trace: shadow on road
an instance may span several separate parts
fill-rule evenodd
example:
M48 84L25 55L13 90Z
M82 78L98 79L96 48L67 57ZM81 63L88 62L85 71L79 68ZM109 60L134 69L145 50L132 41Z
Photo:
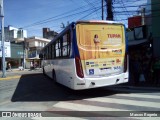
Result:
M39 73L38 74L34 74L22 75L21 77L14 93L11 100L12 102L21 101L33 101L37 102L46 101L62 101L73 100L78 99L78 100L86 98L106 96L112 95L117 93L115 92L111 91L101 88L92 89L86 90L75 91L68 88L62 85L55 83L54 81L47 77L43 76L43 74Z
M40 73L37 74L32 74L22 75L21 77L14 93L11 100L13 102L19 101L20 102L27 102L31 101L32 102L53 101L61 101L74 100L78 100L85 99L89 98L110 96L119 93L117 94L124 93L128 94L131 93L138 93L141 91L136 91L128 92L128 91L112 90L107 88L112 88L110 87L105 87L92 89L75 91L68 88L62 85L56 83L51 79L47 77ZM152 93L157 91L151 91L151 95ZM150 91L145 91L148 92Z

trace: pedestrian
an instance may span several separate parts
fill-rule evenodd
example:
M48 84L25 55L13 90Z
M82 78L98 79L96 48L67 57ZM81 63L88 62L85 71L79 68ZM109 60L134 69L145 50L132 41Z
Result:
M160 79L159 81L160 77L160 59L158 58L156 58L154 63L153 66L153 84L158 85L160 84Z
M12 70L11 65L12 64L8 63L8 68L11 72Z
M141 71L141 65L139 60L137 56L135 56L133 63L133 70L134 78L134 82L135 86L138 86L139 84L139 80L142 69Z
M30 63L30 70L33 70L34 66L32 60Z

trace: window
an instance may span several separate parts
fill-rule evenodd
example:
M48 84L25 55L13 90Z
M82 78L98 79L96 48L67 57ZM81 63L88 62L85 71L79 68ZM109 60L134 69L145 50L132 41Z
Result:
M70 57L69 56L70 54L71 44L70 31L67 32L61 37L57 39L54 43L50 44L51 45L47 47L44 52L46 53L45 57L43 58L47 59L62 58Z
M52 46L50 46L52 45L48 46L48 59L51 59L52 58L51 54L52 56L51 52L52 54Z
M47 48L45 48L44 51L44 58L46 61L47 57Z
M61 57L61 43L60 38L58 41L57 39L55 46L56 58Z
M70 40L71 42L70 35L70 31L68 31L64 36L63 34L62 46L63 44L62 49L62 53L63 57L66 57L70 55Z
M38 46L40 46L40 42L38 40Z
M52 53L52 58L55 58L56 54L55 56L55 44L52 44L52 48L51 55Z
M49 55L49 50L47 46L46 53L46 59L50 58L48 57Z

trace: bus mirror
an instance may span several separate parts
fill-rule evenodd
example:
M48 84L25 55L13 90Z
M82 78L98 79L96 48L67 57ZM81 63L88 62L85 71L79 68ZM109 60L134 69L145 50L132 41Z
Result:
M43 59L43 54L41 52L39 55L40 60L41 59Z

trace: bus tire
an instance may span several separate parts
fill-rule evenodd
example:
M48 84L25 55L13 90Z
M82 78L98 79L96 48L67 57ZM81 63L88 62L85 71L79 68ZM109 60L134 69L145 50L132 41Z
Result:
M56 74L54 70L52 70L52 80L53 78L54 82L58 82L56 80Z

